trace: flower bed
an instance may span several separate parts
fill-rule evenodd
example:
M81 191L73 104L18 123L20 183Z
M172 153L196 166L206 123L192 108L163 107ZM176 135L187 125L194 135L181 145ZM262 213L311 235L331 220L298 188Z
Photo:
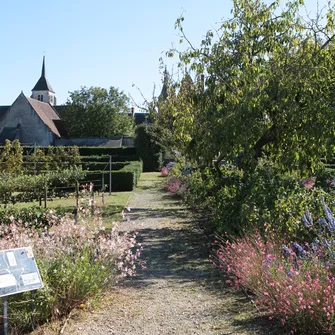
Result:
M79 209L77 220L68 216L62 217L51 214L48 216L49 224L41 227L33 226L28 222L12 219L11 223L2 226L0 245L0 249L6 249L31 246L42 277L44 288L35 292L35 304L34 321L39 324L65 316L74 308L81 306L88 306L92 300L96 299L126 276L132 276L136 274L136 265L140 263L139 259L142 249L141 245L136 241L136 234L120 233L116 222L110 232L106 232L99 215L99 211L90 206L82 205ZM10 326L18 331L29 328L31 324L31 297L29 292L8 297L9 303Z

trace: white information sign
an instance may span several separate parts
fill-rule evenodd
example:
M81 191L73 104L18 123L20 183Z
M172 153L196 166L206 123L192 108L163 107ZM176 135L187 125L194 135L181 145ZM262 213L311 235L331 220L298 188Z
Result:
M43 287L42 281L34 258L32 249L30 246L25 248L21 248L6 250L0 250L0 297L11 295L27 291L39 289Z

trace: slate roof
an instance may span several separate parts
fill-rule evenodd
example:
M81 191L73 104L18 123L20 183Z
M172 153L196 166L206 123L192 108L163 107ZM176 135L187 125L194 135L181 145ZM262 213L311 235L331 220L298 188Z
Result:
M61 118L63 118L65 112L67 107L67 105L54 105L53 107Z
M30 98L27 97L27 99L30 104L44 123L47 125L51 132L55 134L56 136L61 137L61 135L54 121L55 120L61 120L59 116L49 103L42 102L34 99Z
M138 125L144 123L152 123L152 119L151 121L149 113L135 113L134 116L135 120L135 124Z
M55 93L47 79L45 75L45 57L43 57L42 71L40 79L38 81L32 90L33 91L50 91L54 93Z
M54 119L53 121L60 134L62 138L67 138L69 137L65 122L64 120L60 119Z
M0 121L4 116L5 114L11 106L0 106Z

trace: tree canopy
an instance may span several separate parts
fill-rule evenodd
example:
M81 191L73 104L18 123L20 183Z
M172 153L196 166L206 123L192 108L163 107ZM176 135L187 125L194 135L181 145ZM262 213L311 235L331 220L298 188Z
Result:
M128 116L129 108L129 99L124 93L117 88L111 86L108 90L98 87L83 87L79 90L73 92L69 92L70 95L67 101L64 116L70 136L75 137L96 137L127 136L132 136L134 131L134 119Z
M175 23L181 34L181 39L188 43L188 49L183 52L172 50L168 52L168 56L179 55L179 64L181 69L186 69L183 80L171 82L167 90L167 98L159 102L159 111L157 115L157 123L164 126L166 135L173 148L184 154L191 160L209 164L214 160L224 159L235 162L243 168L253 168L261 157L265 157L285 169L294 169L304 171L311 171L318 166L321 158L331 157L334 153L335 107L335 73L334 8L330 7L317 15L315 19L303 18L299 15L303 0L288 1L282 10L278 0L268 4L260 0L233 0L232 18L223 21L216 32L208 31L198 48L192 45L183 29L183 16Z

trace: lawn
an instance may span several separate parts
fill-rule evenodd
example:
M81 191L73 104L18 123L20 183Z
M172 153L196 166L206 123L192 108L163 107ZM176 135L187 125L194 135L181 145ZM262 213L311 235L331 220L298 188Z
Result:
M110 228L113 222L120 220L120 213L125 207L130 196L131 192L115 192L110 195L107 193L105 193L104 198L104 205L102 205L102 198L101 194L95 194L95 200L98 205L101 205L101 212L103 219L104 224L106 228ZM54 209L58 212L65 213L72 213L76 206L76 200L75 196L70 196L70 197L58 199L48 200L47 203L47 208ZM40 206L38 201L34 201L32 202L21 202L14 205L7 205L8 210L13 209L11 208L17 209Z

